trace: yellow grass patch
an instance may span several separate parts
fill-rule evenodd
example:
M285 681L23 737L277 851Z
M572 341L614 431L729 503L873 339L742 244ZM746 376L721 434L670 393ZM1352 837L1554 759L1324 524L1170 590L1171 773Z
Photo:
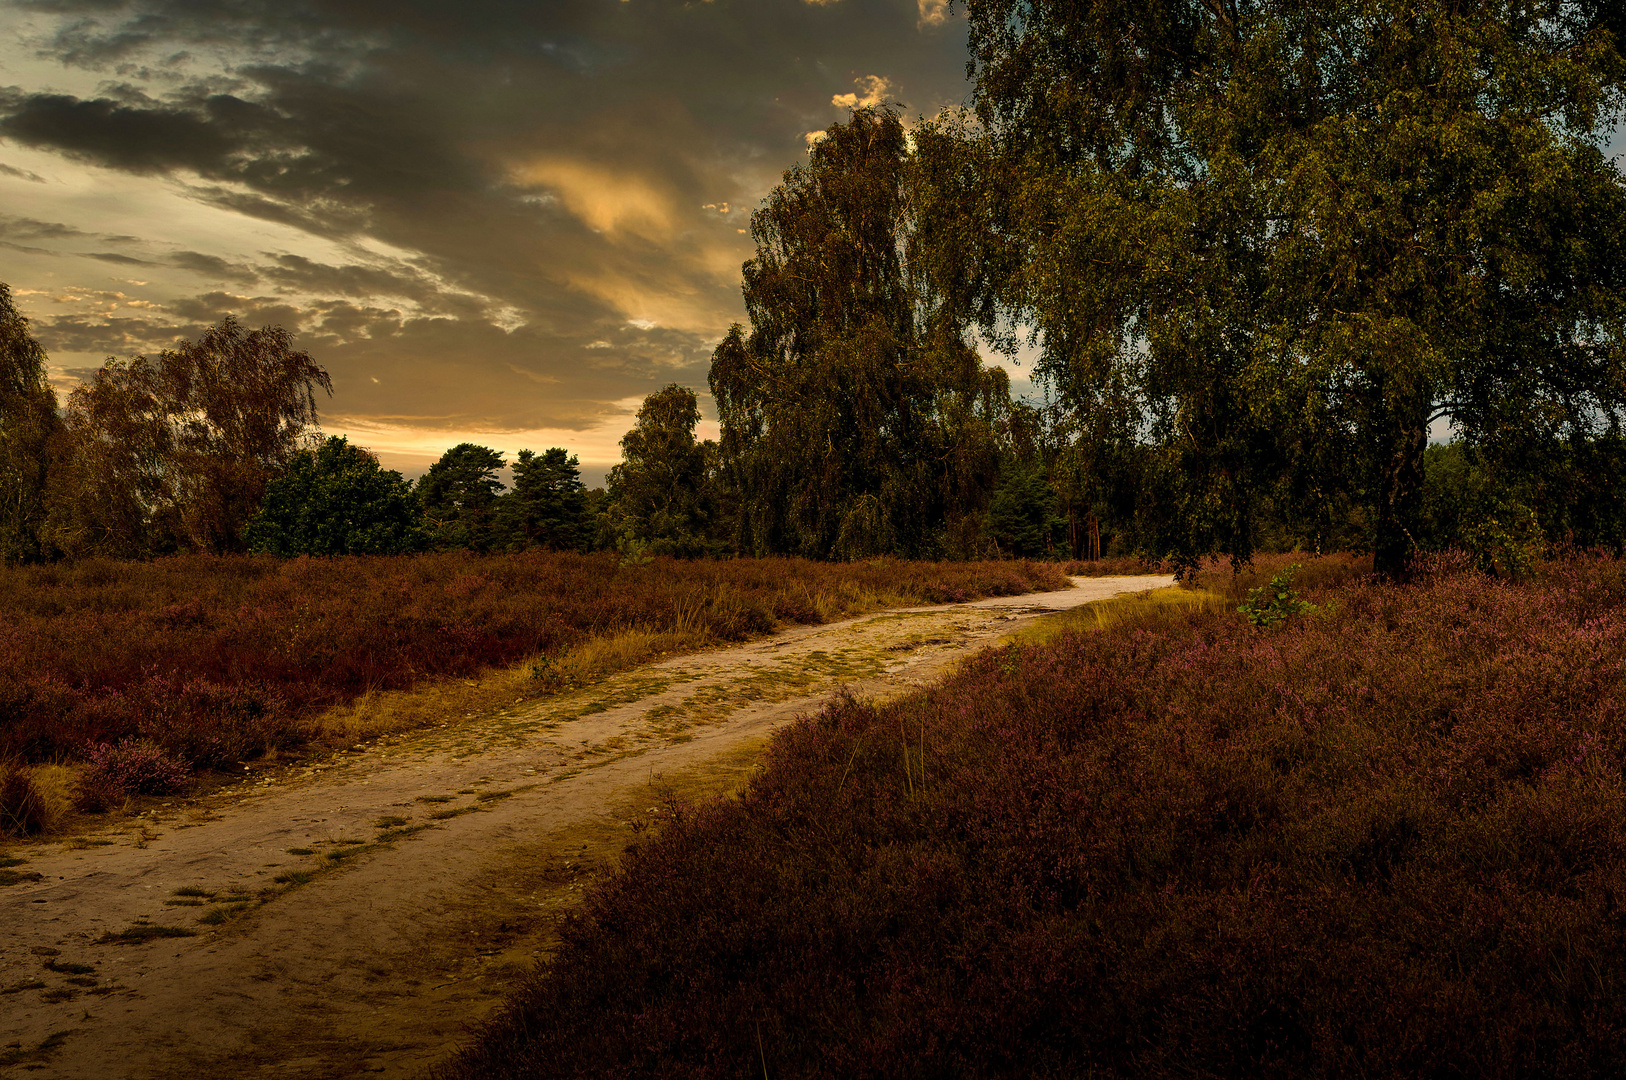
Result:
M73 770L60 764L22 765L0 762L0 834L25 835L54 833L74 813L73 800L75 782Z
M1233 605L1226 598L1208 590L1172 586L1166 588L1135 593L1092 602L1070 610L1041 618L1037 622L1005 639L1006 643L1029 645L1042 644L1064 633L1103 629L1131 622L1142 625L1157 625L1175 620L1194 610L1217 611Z

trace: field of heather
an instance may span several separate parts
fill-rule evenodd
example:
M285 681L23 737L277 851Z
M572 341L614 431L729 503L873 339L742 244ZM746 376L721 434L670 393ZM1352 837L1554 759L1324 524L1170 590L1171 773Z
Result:
M1203 576L1226 602L1152 607L1114 624L982 653L941 685L879 707L848 700L781 732L744 796L687 808L593 895L554 959L443 1077L594 1076L1621 1076L1626 1064L1626 562L1580 557L1547 564L1525 585L1493 580L1447 558L1406 587L1372 581L1350 560L1321 560L1299 575L1314 610L1259 630L1234 610L1251 579Z
M1022 563L929 564L884 560L851 564L822 564L792 559L624 563L614 556L536 553L502 556L451 553L397 558L300 559L188 556L145 562L96 561L0 570L0 764L93 760L111 778L145 776L169 784L174 769L213 768L301 742L312 713L365 696L533 660L532 693L555 689L572 656L598 641L632 637L611 663L629 666L660 652L742 639L786 623L815 623L858 611L1066 587L1055 565ZM122 740L141 744L148 757L134 762L106 758Z

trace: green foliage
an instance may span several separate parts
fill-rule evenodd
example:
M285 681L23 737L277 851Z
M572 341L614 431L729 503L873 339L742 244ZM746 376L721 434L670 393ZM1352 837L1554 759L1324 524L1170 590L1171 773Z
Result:
M512 551L535 547L557 550L585 551L591 546L592 535L586 492L581 481L577 458L562 448L550 448L539 456L528 450L521 450L513 467L513 488L499 500L499 528L508 550Z
M1002 554L1022 558L1042 558L1056 550L1057 539L1065 535L1066 522L1055 514L1056 495L1039 464L1012 461L1002 470L999 483L992 494L984 526L985 535L993 540Z
M40 533L44 518L49 444L59 425L56 412L56 399L46 379L44 350L29 332L27 322L14 308L9 288L0 282L0 563L31 562L43 556Z
M281 556L312 555L402 554L423 549L427 540L417 525L418 511L411 487L398 472L382 470L374 454L349 444L344 437L330 437L318 449L297 454L284 473L268 485L263 502L244 534L250 551Z
M1245 600L1237 609L1256 628L1269 628L1295 615L1315 612L1318 608L1301 598L1290 582L1301 566L1293 564L1271 578L1267 585L1250 589Z
M1528 478L1512 484L1499 479L1464 442L1430 446L1425 459L1427 471L1422 496L1422 530L1416 537L1418 544L1433 551L1455 546L1468 552L1482 571L1519 580L1527 576L1533 563L1546 549L1546 537L1539 518L1529 503L1539 501Z
M673 383L647 397L640 408L634 426L622 439L623 460L608 474L607 505L601 520L609 541L633 561L647 561L647 557L658 554L694 556L706 553L711 510L707 478L707 445L696 441L694 434L700 418L695 392Z
M1519 580L1527 577L1536 559L1545 552L1545 539L1534 511L1522 504L1501 502L1494 506L1466 531L1463 538L1467 547L1473 554L1480 569L1501 576Z
M489 552L500 538L497 509L499 493L503 486L495 473L504 466L503 456L497 451L470 443L463 443L447 450L419 481L414 492L421 506L422 525L431 545L438 551L461 548Z
M1275 0L1240 8L1181 0L970 0L976 114L918 130L926 260L954 308L1014 351L1017 325L1032 328L1038 370L1088 428L1125 431L1148 447L1140 509L1149 548L1186 566L1215 550L1248 556L1267 499L1310 524L1359 508L1369 522L1379 571L1402 572L1417 531L1428 425L1447 416L1493 460L1514 463L1533 449L1619 431L1626 403L1626 181L1601 148L1624 99L1619 4L1458 5L1439 0L1339 0L1311 5Z
M895 111L856 109L848 123L833 125L813 148L808 164L790 169L751 220L757 255L745 265L743 291L751 329L734 326L714 353L710 381L722 429L719 455L723 485L736 501L734 543L740 551L854 559L882 553L921 555L961 546L952 537L973 537L997 470L998 454L992 424L1010 403L1003 373L984 371L958 324L945 318L910 257L908 238L914 225L912 155Z

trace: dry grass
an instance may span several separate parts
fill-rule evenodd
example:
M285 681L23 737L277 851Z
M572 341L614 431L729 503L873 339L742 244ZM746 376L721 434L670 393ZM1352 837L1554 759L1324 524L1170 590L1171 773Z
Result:
M1100 600L1044 618L1006 639L1025 645L1040 645L1066 633L1107 629L1131 622L1146 627L1162 625L1177 620L1192 611L1217 612L1233 606L1225 597L1208 590L1175 586Z
M373 739L482 716L554 692L592 686L613 675L659 660L716 646L717 639L700 620L680 620L678 626L665 632L636 627L589 638L556 657L534 656L508 667L471 677L433 680L410 690L370 692L353 702L324 711L309 719L311 744L333 747L350 746ZM869 590L858 590L842 598L822 593L807 600L822 622L888 607L885 598Z
M26 836L55 833L74 815L75 772L67 766L51 763L28 765L14 761L0 763L0 835Z

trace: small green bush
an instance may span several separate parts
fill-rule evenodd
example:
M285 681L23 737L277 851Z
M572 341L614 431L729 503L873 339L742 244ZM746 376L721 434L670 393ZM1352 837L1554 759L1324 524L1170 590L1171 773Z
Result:
M1272 577L1268 585L1251 589L1246 599L1237 609L1254 627L1265 628L1276 625L1295 615L1316 611L1315 606L1301 599L1291 584L1293 577L1301 567L1294 563L1278 574Z

